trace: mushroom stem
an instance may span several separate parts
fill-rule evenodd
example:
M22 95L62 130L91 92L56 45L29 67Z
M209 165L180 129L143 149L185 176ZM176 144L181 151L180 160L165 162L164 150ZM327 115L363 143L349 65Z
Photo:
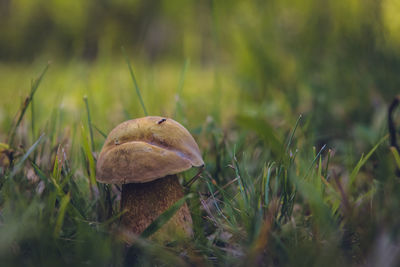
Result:
M182 188L176 175L171 175L145 183L135 183L125 184L122 186L121 207L127 211L122 218L122 225L129 231L135 234L140 234L160 215L176 202L184 196ZM162 241L169 241L178 237L187 237L192 236L192 219L187 204L185 204L175 213L173 217L156 232L152 235L151 239Z

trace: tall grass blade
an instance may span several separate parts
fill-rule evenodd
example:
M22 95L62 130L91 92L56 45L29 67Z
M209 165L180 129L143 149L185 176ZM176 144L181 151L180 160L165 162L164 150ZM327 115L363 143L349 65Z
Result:
M91 118L89 106L88 101L88 97L85 95L83 98L83 99L85 103L86 112L87 112L88 125L90 136L91 147L92 151L95 151L94 143L93 132Z
M365 157L362 155L359 161L354 168L350 175L349 183L349 187L352 188L352 186L355 181L355 179L361 168L367 161L372 155L375 151L382 143L388 139L388 135L386 135L378 141L378 142L369 152Z
M297 129L299 124L302 117L302 115L300 114L292 131L290 135L288 140L286 149L286 153L288 153L289 150L292 142L293 140L294 135Z
M181 71L180 77L177 89L176 99L176 103L174 115L174 118L177 118L178 114L182 113L182 109L180 99L182 95L183 88L186 75L188 69L190 64L190 60L189 59L185 59L185 61L183 67Z
M87 169L89 176L89 180L91 185L96 185L95 171L96 169L95 165L95 161L91 150L89 144L88 139L87 132L84 126L82 125L81 129L82 129L81 133L82 133L83 152L88 164Z
M269 163L267 167L268 169L266 176L265 174L265 167L264 170L264 178L265 181L264 186L264 203L266 207L268 207L269 201L269 188L271 175L273 166L274 166L274 163L270 164Z
M17 115L17 119L15 123L11 128L8 141L9 145L12 146L15 137L16 131L20 124L22 120L29 105L33 99L34 95L38 88L43 78L49 67L49 62L44 69L41 74L31 85L31 89L29 94L22 105L20 112L19 110L19 115Z
M232 157L234 170L235 170L235 174L238 179L239 189L243 199L246 208L247 206L248 208L248 203L249 203L247 194L246 185L241 174L239 164L236 157L236 146L235 144Z
M34 103L34 99L32 99L31 102L31 127L32 143L35 139L35 120ZM33 79L31 82L31 87L33 87Z
M148 113L144 104L141 93L132 68L128 57L124 47L121 47L121 49L123 53L127 64L130 72L131 77L135 87L137 95L138 95L142 108L144 112L145 116L148 116Z
M328 180L328 170L331 156L332 150L333 149L329 149L328 152L326 164L325 170L324 174L323 174L326 180Z

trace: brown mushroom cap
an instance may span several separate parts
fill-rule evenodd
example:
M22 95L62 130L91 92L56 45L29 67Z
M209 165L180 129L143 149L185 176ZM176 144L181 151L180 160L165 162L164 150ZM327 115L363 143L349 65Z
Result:
M165 176L180 173L193 167L199 167L204 165L198 146L189 132L180 124L172 119L155 116L149 116L124 122L120 124L112 130L108 136L100 153L97 165L97 181L105 183L118 183L122 184L131 183L145 183Z

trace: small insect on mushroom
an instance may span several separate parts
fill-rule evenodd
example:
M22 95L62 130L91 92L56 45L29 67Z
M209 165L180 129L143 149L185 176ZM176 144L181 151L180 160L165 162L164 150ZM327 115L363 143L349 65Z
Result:
M159 124L160 124L166 121L166 119L164 118L160 120L156 123Z

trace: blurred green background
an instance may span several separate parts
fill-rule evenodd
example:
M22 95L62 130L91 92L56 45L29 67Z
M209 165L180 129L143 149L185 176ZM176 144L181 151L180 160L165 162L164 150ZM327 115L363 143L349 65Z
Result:
M185 106L184 112L190 118L199 118L200 122L188 122L199 125L209 114L225 125L239 112L257 113L271 120L294 119L300 114L310 114L319 140L324 143L335 137L348 138L352 133L354 125L370 124L380 116L380 108L391 100L399 87L400 53L400 5L396 0L304 1L152 1L50 1L0 0L0 33L1 125L7 128L8 120L16 110L15 96L23 95L29 86L30 78L38 74L48 61L52 62L50 72L37 96L43 104L38 112L48 113L50 109L59 106L71 116L80 110L82 95L87 94L96 111L94 115L100 126L106 126L105 120L120 121L124 115L136 117L141 113L121 50L122 45L128 51L147 106L151 114L173 115L177 93ZM179 93L181 75L185 61L189 61L182 88Z
M189 204L195 224L195 251L210 264L241 264L262 258L271 265L306 266L367 264L369 260L379 266L395 262L397 256L388 257L383 251L399 251L398 209L400 184L395 175L394 157L388 148L387 135L387 107L400 89L400 0L256 0L154 1L92 0L78 1L56 0L0 0L0 142L9 142L17 157L11 173L0 178L0 243L0 257L9 257L11 263L20 263L18 255L28 255L24 263L54 265L60 261L59 254L64 255L63 264L80 263L122 265L120 255L124 254L122 241L111 235L119 215L119 192L116 188L93 183L95 158L103 143L105 134L122 121L144 116L121 46L131 62L149 115L171 116L188 128L198 142L206 163L205 175L190 190L197 196ZM27 96L33 79L40 75L49 61L50 65L12 142L7 137L15 125L15 118ZM207 214L199 200L202 196L211 203L212 211ZM28 156L29 149L44 131L43 144L34 145L35 152ZM160 254L152 245L145 256L151 260ZM92 124L88 123L84 95L88 100ZM379 140L380 148L360 160ZM108 208L101 204L110 194L113 198ZM301 113L302 117L296 133L289 138ZM59 167L60 148L65 148L64 160ZM89 138L87 126L94 126L94 138ZM216 201L212 192L221 191ZM25 221L32 221L31 228L25 227ZM96 245L102 246L100 254L95 249ZM101 193L92 194L93 187ZM317 154L325 144L327 149ZM188 180L190 173L181 178Z

